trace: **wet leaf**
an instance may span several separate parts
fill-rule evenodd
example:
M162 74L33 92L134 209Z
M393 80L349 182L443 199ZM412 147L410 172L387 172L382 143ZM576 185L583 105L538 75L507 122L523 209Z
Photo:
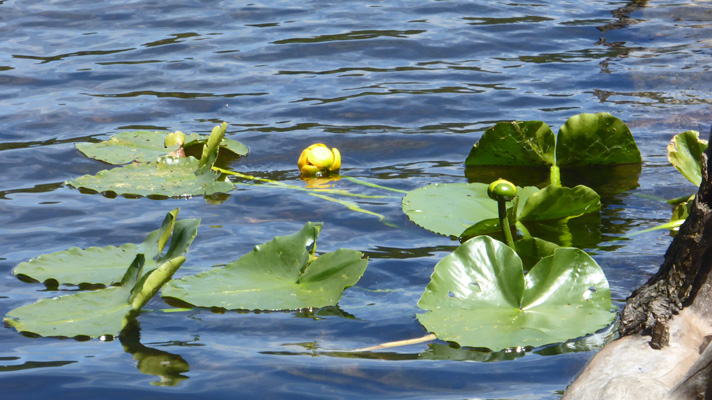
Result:
M608 283L600 267L582 250L571 248L557 248L552 256L545 257L535 265L527 275L523 273L521 260L511 248L486 236L480 236L466 242L437 264L418 306L429 312L416 315L421 323L441 340L456 342L462 346L490 348L495 351L511 347L538 346L566 341L592 333L610 324L614 318Z
M278 237L267 243L258 246L251 252L222 268L216 268L198 274L171 281L164 287L163 296L178 299L193 305L203 307L219 307L227 309L262 310L289 310L336 305L345 289L355 284L366 270L367 261L359 251L342 249L322 255L314 259L315 242L323 225L309 222L296 234Z

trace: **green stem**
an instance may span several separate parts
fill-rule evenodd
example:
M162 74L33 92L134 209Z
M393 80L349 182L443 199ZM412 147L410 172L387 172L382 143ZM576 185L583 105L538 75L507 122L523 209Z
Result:
M505 237L506 244L513 249L515 248L512 234L511 229L508 218L506 206L506 201L502 200L498 200L498 210L500 226Z
M562 187L560 176L560 170L558 166L552 165L550 168L550 181L552 186L561 187Z

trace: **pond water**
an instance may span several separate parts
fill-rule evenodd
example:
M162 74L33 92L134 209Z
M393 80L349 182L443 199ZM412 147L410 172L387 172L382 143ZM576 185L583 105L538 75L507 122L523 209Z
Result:
M178 277L232 261L275 236L295 232L308 221L323 221L319 253L350 247L370 256L368 269L357 285L345 291L338 307L298 312L214 312L205 308L173 313L153 312L141 315L132 339L107 341L25 337L9 327L0 330L0 392L4 399L50 396L54 398L282 398L460 399L473 398L556 399L607 338L605 332L585 339L511 354L462 348L440 341L363 354L338 351L426 335L416 318L417 302L437 262L456 248L457 242L415 226L402 212L399 198L354 199L362 208L384 215L384 220L293 190L277 190L263 186L243 186L214 202L198 197L187 199L131 198L82 193L63 182L110 167L79 154L74 143L105 140L114 133L142 129L207 133L220 121L229 122L228 136L249 146L251 154L230 164L230 169L302 186L296 164L301 149L320 141L339 148L343 156L342 174L401 190L411 190L436 182L491 181L488 171L465 171L463 161L485 128L500 120L544 120L556 131L570 116L584 112L609 112L628 123L644 156L643 168L629 173L629 188L622 192L589 174L589 182L603 197L599 239L581 244L603 268L610 282L615 305L621 308L627 295L655 272L672 237L662 230L619 240L624 234L667 222L672 210L662 200L693 193L695 188L666 161L666 146L674 134L693 129L707 134L711 114L712 6L704 1L583 1L553 0L501 1L197 1L7 1L0 1L0 199L0 314L41 298L74 292L77 288L63 285L56 290L18 280L11 272L15 265L38 255L70 248L138 243L160 224L166 212L180 206L180 218L202 218L201 227ZM384 194L342 178L333 187L360 193ZM157 296L145 308L157 310L170 307Z

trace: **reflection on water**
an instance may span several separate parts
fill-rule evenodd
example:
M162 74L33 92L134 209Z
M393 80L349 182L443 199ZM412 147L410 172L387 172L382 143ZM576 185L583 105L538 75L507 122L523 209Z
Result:
M161 380L151 382L151 385L160 386L175 386L189 377L181 374L188 372L190 368L189 364L179 355L148 347L140 343L140 329L139 325L136 321L132 321L122 332L119 338L125 352L132 354L134 359L137 360L137 368L141 373L159 377Z
M354 183L346 176L406 192L433 183L489 182L502 177L526 186L546 183L548 170L464 168L464 158L485 129L501 120L542 120L555 127L580 112L611 112L629 125L643 154L644 165L561 171L564 185L587 184L603 196L601 214L572 219L564 227L533 227L552 240L587 248L606 272L617 305L656 269L671 238L661 230L619 241L625 234L668 221L672 209L659 199L677 198L694 190L667 162L664 149L673 134L692 129L707 133L710 120L711 4L685 0L580 2L567 0L518 2L373 0L368 2L273 1L261 3L188 1L159 2L81 1L26 2L0 1L0 229L1 308L4 313L37 297L37 292L12 276L11 268L32 257L57 250L131 242L169 209L180 207L182 216L203 219L182 274L194 273L231 260L276 236L293 232L309 221L324 221L320 253L343 247L361 250L372 259L359 284L346 291L338 308L282 313L147 313L140 316L146 346L130 335L115 343L71 342L26 338L9 329L0 330L3 395L21 397L39 376L38 396L123 398L127 396L224 397L238 391L246 397L300 398L322 394L331 398L503 398L556 399L599 345L586 345L588 339L510 354L458 348L437 342L414 351L357 354L327 350L422 336L416 305L435 264L459 244L415 226L401 211L401 194ZM349 198L354 204L378 215L365 214L297 190L277 190L243 181L229 194L200 199L170 199L88 195L62 183L108 167L75 151L75 142L100 141L124 130L154 130L204 133L223 120L229 123L228 136L249 146L250 156L224 161L228 169L305 188L295 164L302 149L312 143L325 142L341 150L343 179L326 183L328 188L389 198ZM145 374L161 377L158 382L175 388L150 388ZM178 355L162 351L167 345L189 342ZM286 353L282 343L301 344L299 351ZM122 347L137 359L139 371L127 359Z

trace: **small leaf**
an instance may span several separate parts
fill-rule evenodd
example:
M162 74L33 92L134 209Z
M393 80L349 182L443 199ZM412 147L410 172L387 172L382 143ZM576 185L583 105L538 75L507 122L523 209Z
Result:
M584 113L572 117L560 128L556 145L556 166L574 166L641 163L642 159L639 150L631 133L626 124L619 119L607 113L589 114Z
M345 289L355 284L364 272L367 262L358 251L342 249L322 255L312 261L312 253L322 225L309 222L296 234L278 237L267 243L255 247L253 251L222 268L217 268L169 282L163 290L163 297L176 298L199 307L219 307L227 309L264 310L288 310L336 305Z
M690 130L674 136L667 148L667 155L669 162L691 182L697 186L701 185L702 177L701 168L702 163L701 158L708 145L707 141L699 138L699 131Z
M498 351L506 348L524 346L541 346L577 338L596 331L610 324L616 316L612 311L609 286L600 267L582 250L571 248L559 248L550 256L542 258L525 277L523 273L521 260L511 248L486 236L480 236L466 242L436 265L431 280L418 303L418 307L429 312L416 315L421 323L441 340L456 342L462 346L483 347Z
M160 289L163 285L171 279L173 275L185 261L185 257L179 256L165 262L161 266L146 274L142 278L136 286L129 300L134 311L139 311Z
M510 122L501 122L486 130L484 134L471 150L465 162L466 166L494 165L531 166L539 165L544 166L553 165L555 160L555 137L548 125L540 121L514 121Z
M599 211L601 206L600 197L594 190L582 185L572 188L549 186L529 196L519 216L519 220L523 221L544 220L552 220L573 217L592 212Z
M538 238L533 237L531 238L527 238L521 239L515 242L515 249L518 255L522 260L524 269L529 270L543 258L553 255L556 249L560 248L557 244Z

